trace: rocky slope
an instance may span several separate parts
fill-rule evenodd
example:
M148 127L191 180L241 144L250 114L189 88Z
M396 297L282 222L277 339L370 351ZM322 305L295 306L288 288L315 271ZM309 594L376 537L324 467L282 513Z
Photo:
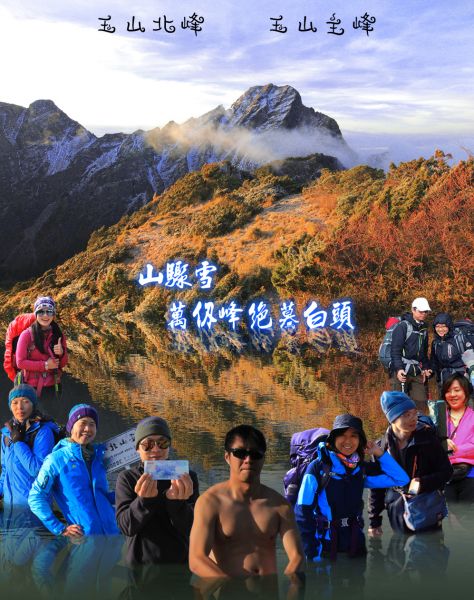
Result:
M54 266L85 247L90 234L101 226L115 224L123 215L133 212L187 173L198 169L204 164L225 159L241 169L252 170L263 163L291 156L305 156L316 152L337 157L347 166L355 157L346 144L335 120L303 105L299 93L289 86L278 87L270 84L251 88L227 110L221 106L196 119L191 119L181 125L170 123L161 129L129 134L111 134L98 138L68 116L48 100L38 100L26 108L0 102L0 281L17 281ZM328 156L323 157L310 168L309 178L318 176L320 166L327 166ZM302 178L309 179L306 171Z
M429 297L435 311L446 309L458 318L469 315L472 308L474 256L474 163L472 159L450 168L443 153L437 152L432 158L393 166L388 173L362 165L349 170L324 169L317 181L304 188L290 176L294 161L285 161L277 167L263 166L250 175L239 171L228 162L204 165L201 170L187 174L142 208L108 228L101 228L92 235L85 250L33 281L21 283L9 291L0 291L0 322L4 328L17 313L29 311L37 295L52 294L58 302L61 323L66 324L70 345L89 348L87 354L94 357L98 347L117 356L131 348L137 351L145 344L151 345L151 354L169 350L177 342L166 330L166 313L176 298L191 307L209 294L194 286L177 290L161 285L138 286L139 275L150 262L156 271L164 272L167 262L181 260L190 265L190 274L204 258L220 267L209 296L220 306L233 300L242 306L262 296L274 305L279 299L293 299L300 314L313 298L323 307L340 298L351 297L356 307L357 326L378 331L365 341L364 356L374 360L386 316L410 304L414 290ZM324 339L311 339L302 324L296 336L287 339L291 353L310 343L310 350L320 352ZM223 327L217 331L224 354L240 351L231 332ZM193 335L178 342L187 350L207 356L204 342Z

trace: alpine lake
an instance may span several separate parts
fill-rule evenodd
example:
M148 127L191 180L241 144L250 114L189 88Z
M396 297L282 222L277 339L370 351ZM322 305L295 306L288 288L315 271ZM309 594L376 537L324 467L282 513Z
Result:
M276 351L268 339L261 338L242 344L235 337L198 339L187 336L165 342L160 334L139 335L135 328L125 327L98 347L86 334L71 342L70 362L63 380L61 397L42 405L43 411L65 425L70 408L77 403L91 403L98 408L100 420L96 441L102 442L135 426L139 420L154 413L167 419L173 432L172 457L186 459L198 474L201 491L228 477L223 448L224 433L237 424L250 423L263 430L268 446L262 481L282 493L282 478L289 466L289 446L292 433L317 426L330 428L336 414L350 412L361 417L369 440L381 436L387 424L379 404L380 393L387 388L387 377L380 365L362 360L358 334L337 339L309 339L313 351L304 355L289 340ZM190 599L207 598L218 600L254 598L271 599L362 598L384 600L395 598L445 599L454 591L471 596L472 578L471 568L474 545L474 505L453 505L440 533L428 533L409 536L393 535L385 516L383 537L367 540L368 557L352 559L342 555L333 563L327 560L307 565L304 585L291 582L283 574L286 558L280 543L277 547L279 572L277 576L223 582L197 581L183 565L159 565L132 572L123 561L123 537L88 536L77 543L25 525L21 513L16 520L1 513L0 587L2 599L23 598L104 600L136 598ZM0 404L0 417L4 423L10 416L6 400L11 384L2 371L0 390L5 401Z

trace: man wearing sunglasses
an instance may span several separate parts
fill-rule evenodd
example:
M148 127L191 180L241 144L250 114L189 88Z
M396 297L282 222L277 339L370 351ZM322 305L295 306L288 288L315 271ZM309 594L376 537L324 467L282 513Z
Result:
M229 479L210 488L200 497L196 505L194 522L191 534L189 562L191 570L201 578L247 577L251 576L275 574L277 570L275 545L277 536L281 536L284 548L289 559L285 574L293 575L302 570L304 556L292 509L280 494L261 483L260 478L266 450L266 442L262 433L250 425L240 425L227 432L225 440L225 459L230 468Z
M135 445L140 457L140 464L119 474L116 484L116 516L118 527L126 537L127 553L127 562L131 565L158 563L183 563L187 561L190 531L193 519L194 504L199 495L197 475L194 471L183 475L179 479L170 481L154 481L150 474L144 473L144 461L167 460L171 443L171 432L167 422L160 417L152 416L141 420L135 431Z

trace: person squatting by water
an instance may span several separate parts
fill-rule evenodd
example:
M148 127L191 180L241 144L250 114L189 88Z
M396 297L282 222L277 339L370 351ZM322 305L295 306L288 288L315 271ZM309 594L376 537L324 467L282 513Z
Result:
M119 474L116 484L116 517L119 528L126 537L126 560L131 565L169 562L186 563L188 559L189 537L193 519L194 505L199 495L198 479L194 470L176 480L153 480L150 474L144 473L144 461L168 460L172 436L167 421L157 416L150 416L139 422L135 432L135 445L140 457L140 464Z
M3 499L4 508L16 506L28 506L28 496L32 485L45 459L51 452L55 443L55 438L54 434L58 427L53 421L43 416L38 410L38 399L34 388L26 384L20 384L11 390L8 397L8 404L11 411L12 417L1 430L1 458L0 495Z
M394 391L384 391L380 399L381 407L390 424L385 434L377 443L381 449L389 453L411 478L409 485L404 487L402 491L406 494L409 489L418 494L438 490L442 491L452 476L453 470L435 430L428 425L418 420L418 411L415 403L406 393ZM403 495L395 488L371 490L369 496L369 535L377 536L382 534L382 512L386 508L392 530L403 533L413 533L406 525L404 518L405 507ZM433 527L439 529L441 525Z
M394 485L405 485L409 479L405 472L390 455L372 442L367 442L361 419L349 414L344 414L336 417L327 439L319 444L316 459L309 464L303 477L295 509L296 519L303 540L305 555L309 561L318 561L323 553L335 561L338 552L347 552L351 557L366 554L366 548L362 517L363 505L363 488L383 488ZM373 457L373 462L364 462L364 452Z
M35 322L21 333L19 337L16 352L16 365L21 371L22 381L35 387L38 396L43 400L55 395L60 395L60 381L62 372L68 361L66 339L55 320L56 312L56 304L52 298L48 296L38 297L34 304Z
M419 297L412 302L411 313L403 313L400 324L394 329L392 336L391 353L390 378L392 390L405 392L416 402L420 410L425 410L427 395L425 383L432 373L430 362L428 358L428 332L425 320L431 310L427 298Z
M277 535L281 536L283 546L289 560L284 573L290 577L303 570L304 557L292 509L288 502L277 492L261 483L260 478L267 446L262 432L250 425L240 425L230 430L225 437L225 460L229 466L229 479L210 488L197 499L190 542L189 565L192 572L203 578L249 577L255 575L271 575L277 572L275 543Z
M457 373L447 378L442 387L442 396L447 406L447 427L449 458L454 470L452 477L446 488L446 497L448 501L474 503L474 410L468 406L470 393L472 393L472 386L466 377Z
M115 519L115 512L113 506L115 493L109 491L103 462L104 446L92 444L98 427L98 413L91 405L79 404L73 407L69 413L66 429L71 436L60 441L45 460L31 489L28 500L31 510L53 534L74 537L93 534L119 534ZM66 526L54 515L51 505L51 495L54 497L66 521Z

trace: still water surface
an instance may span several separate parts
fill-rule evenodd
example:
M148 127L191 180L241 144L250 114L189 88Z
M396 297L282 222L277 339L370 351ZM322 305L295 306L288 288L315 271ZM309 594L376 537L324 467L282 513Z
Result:
M236 424L246 422L258 426L266 435L269 447L263 481L281 492L282 477L288 467L289 440L293 432L315 426L329 427L337 414L350 411L362 417L369 439L379 435L387 425L377 401L387 382L381 369L363 367L354 356L330 356L310 365L299 357L255 356L189 356L161 354L151 360L149 351L128 355L98 354L95 360L72 355L70 376L65 377L62 398L42 408L63 424L71 407L78 402L91 402L99 408L100 421L97 439L102 441L133 426L144 416L157 413L168 420L174 435L173 444L175 456L189 459L199 476L201 490L227 477L222 445L226 431ZM382 540L369 540L369 553L366 559L339 558L336 564L323 562L309 566L304 590L293 587L282 574L285 562L284 552L278 548L279 577L229 582L217 589L201 589L202 598L347 598L446 598L454 590L471 595L474 524L474 506L454 506L444 524L443 534L427 534L409 537L393 535L387 525ZM3 516L0 550L0 588L2 598L25 598L32 594L42 598L83 598L87 600L129 598L199 598L187 569L179 566L152 567L133 574L122 561L122 538L90 537L80 544L52 537L40 529L32 529L21 515ZM0 381L0 393L5 399L11 383L3 377ZM0 417L4 422L10 415L4 401L0 406Z

